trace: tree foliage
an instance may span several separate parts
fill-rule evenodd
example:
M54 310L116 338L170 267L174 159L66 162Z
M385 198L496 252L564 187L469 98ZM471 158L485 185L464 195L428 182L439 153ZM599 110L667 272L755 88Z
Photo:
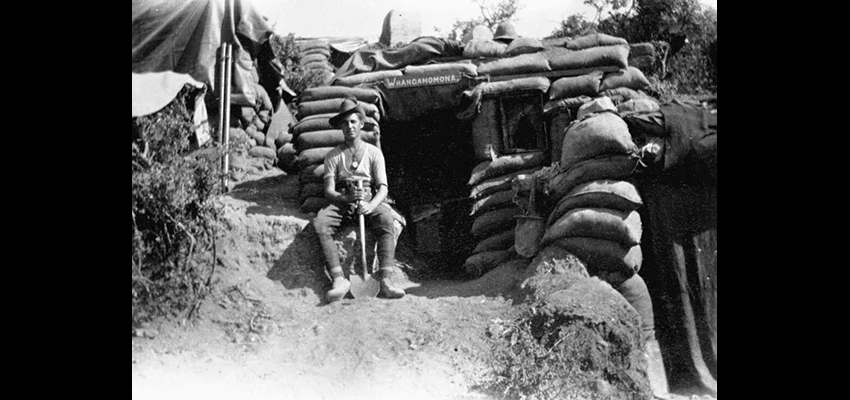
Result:
M517 12L525 6L520 4L519 0L501 0L492 4L490 0L470 0L479 7L481 15L474 18L463 20L456 20L447 36L448 39L455 40L459 40L476 26L481 25L487 26L491 31L495 31L496 27L503 22L511 21Z
M177 316L184 312L190 316L206 292L212 266L210 262L202 262L202 252L212 247L215 226L221 212L213 203L213 198L220 190L220 176L217 168L220 158L215 148L206 149L206 157L188 154L191 147L190 140L193 130L192 119L186 105L187 99L195 99L189 94L195 90L187 86L178 95L175 100L163 109L151 115L135 118L133 122L132 183L133 187L132 210L132 299L133 325L163 316Z
M273 51L278 59L284 66L283 71L284 80L289 88L298 94L302 93L305 89L323 85L325 80L325 70L319 69L308 69L301 66L301 52L296 42L294 33L290 33L285 36L274 34L270 36L270 43Z

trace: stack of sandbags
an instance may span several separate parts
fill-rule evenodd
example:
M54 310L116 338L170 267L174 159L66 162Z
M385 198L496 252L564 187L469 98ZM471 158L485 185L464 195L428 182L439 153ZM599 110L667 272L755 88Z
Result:
M331 86L323 86L304 90L298 99L298 113L299 121L291 127L292 143L295 154L293 169L299 173L299 198L302 212L315 212L328 204L323 192L324 157L333 148L344 142L343 131L330 124L330 119L337 114L342 100L347 97L355 97L366 112L365 124L361 134L364 141L380 147L380 113L377 105L380 100L378 92L372 89Z
M643 62L647 53L651 55L653 51L642 44L630 47L625 39L603 34L591 34L565 42L563 47L548 48L544 53L553 70L564 70L609 67L616 67L619 71L602 73L601 71L594 71L582 76L558 78L552 85L549 94L549 103L546 108L576 108L594 97L605 96L612 98L615 103L646 96L636 92L649 86L649 82L640 70L631 63L630 55L632 50L638 51ZM628 89L623 91L617 89Z
M229 142L240 157L255 158L260 160L238 160L232 164L234 173L239 174L253 169L262 170L270 168L278 162L276 141L279 131L274 129L269 135L269 128L275 113L271 100L264 88L259 83L259 76L255 73L251 73L250 91L252 95L239 94L232 97ZM234 179L239 177L234 175Z
M320 70L324 77L323 82L329 82L332 78L334 74L334 68L330 61L331 53L328 41L318 39L316 40L307 40L299 42L298 45L300 52L300 65L307 70Z
M502 131L502 119L500 118L498 96L507 94L534 91L547 92L550 87L550 80L544 77L528 77L496 82L484 83L480 85L481 98L479 111L472 122L472 140L474 156L477 162L491 161L498 155L503 153L504 147Z
M514 216L521 214L521 210L512 201L514 194L512 187L512 180L519 175L534 173L546 164L547 158L542 150L520 154L501 156L489 161L480 162L473 170L468 185L472 186L470 197L473 201L470 214L473 218L471 233L477 243L471 255L463 265L466 272L475 276L479 276L491 270L514 255L514 229L516 225Z
M610 99L604 97L588 102L579 109L577 120L570 124L564 136L560 161L560 173L546 183L545 188L549 202L556 205L549 215L541 246L556 245L579 257L587 266L592 275L596 275L616 287L632 276L640 267L642 260L640 245L642 231L640 217L636 210L642 203L636 189L628 180L637 166L637 148L625 123Z

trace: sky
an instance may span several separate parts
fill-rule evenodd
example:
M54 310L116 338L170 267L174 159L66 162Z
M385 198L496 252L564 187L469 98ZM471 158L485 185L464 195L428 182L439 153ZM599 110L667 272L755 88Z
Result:
M455 20L464 20L479 16L480 12L473 0L252 0L252 4L275 25L275 31L280 34L292 33L300 37L359 37L375 43L380 36L383 20L389 11L395 9L402 12L419 13L423 36L446 37ZM577 12L589 19L594 15L592 8L583 4L583 0L519 0L524 7L515 15L514 26L520 36L543 38L559 26L560 21ZM717 0L699 0L703 4L717 9ZM490 0L493 4L498 0ZM434 31L435 26L440 32Z

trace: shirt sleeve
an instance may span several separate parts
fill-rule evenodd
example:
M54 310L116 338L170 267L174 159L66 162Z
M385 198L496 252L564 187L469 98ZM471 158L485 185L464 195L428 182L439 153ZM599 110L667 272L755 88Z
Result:
M388 187L388 181L385 166L385 160L381 150L376 148L374 152L374 161L372 165L372 174L373 180L374 190L377 190L379 186L383 184L384 186Z
M324 171L323 180L330 178L335 179L337 163L338 162L337 157L334 156L334 151L330 151L324 160Z

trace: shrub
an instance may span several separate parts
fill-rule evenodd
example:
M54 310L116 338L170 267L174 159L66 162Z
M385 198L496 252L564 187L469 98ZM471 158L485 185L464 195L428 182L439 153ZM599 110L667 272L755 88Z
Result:
M133 119L132 183L133 187L132 214L133 269L132 302L133 325L164 316L175 316L185 313L190 317L204 295L209 281L212 265L201 261L203 253L213 245L214 230L221 212L211 200L220 191L219 158L217 148L201 150L208 155L200 158L187 153L191 149L190 139L193 132L192 120L185 103L195 90L188 86L181 91L173 102L157 113Z
M273 34L270 41L274 54L283 65L284 67L283 71L284 79L288 87L298 94L302 92L306 89L324 85L325 71L320 69L305 69L300 65L301 55L293 33L289 33L288 35L284 36Z

